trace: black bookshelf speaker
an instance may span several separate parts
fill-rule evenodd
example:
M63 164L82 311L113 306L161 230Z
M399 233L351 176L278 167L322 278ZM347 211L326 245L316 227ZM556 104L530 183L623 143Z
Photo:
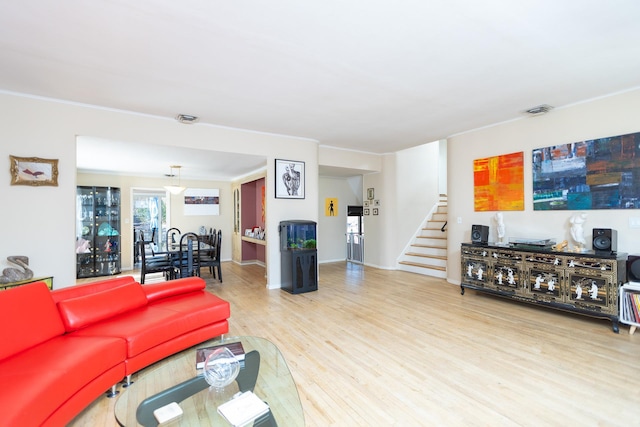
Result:
M632 282L640 282L640 255L629 255L627 259L627 281Z
M592 244L593 250L599 252L617 252L617 231L612 229L602 228L593 228Z
M484 225L472 225L471 237L472 243L486 244L488 243L489 227Z

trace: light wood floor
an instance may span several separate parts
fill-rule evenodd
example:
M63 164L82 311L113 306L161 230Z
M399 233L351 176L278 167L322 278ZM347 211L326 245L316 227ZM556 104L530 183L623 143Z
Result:
M462 296L458 287L441 280L399 271L380 270L341 262L320 265L319 291L296 295L264 288L264 269L258 266L240 266L230 263L223 263L224 283L208 280L208 290L231 302L230 335L255 335L270 339L281 349L296 381L304 410L307 426L457 426L569 426L640 426L640 334L629 335L627 327L621 325L620 334L612 333L610 322L513 302L468 291ZM114 399L99 398L73 421L72 426L117 426L113 414Z

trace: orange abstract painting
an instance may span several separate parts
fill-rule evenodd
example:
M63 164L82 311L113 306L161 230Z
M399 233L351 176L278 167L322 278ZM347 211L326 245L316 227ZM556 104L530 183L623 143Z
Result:
M524 151L510 154L474 160L474 211L505 211L524 210Z

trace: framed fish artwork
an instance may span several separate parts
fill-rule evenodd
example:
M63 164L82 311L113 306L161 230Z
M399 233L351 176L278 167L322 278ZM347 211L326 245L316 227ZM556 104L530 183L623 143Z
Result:
M58 186L58 159L44 159L36 157L18 157L10 155L11 185L49 186Z

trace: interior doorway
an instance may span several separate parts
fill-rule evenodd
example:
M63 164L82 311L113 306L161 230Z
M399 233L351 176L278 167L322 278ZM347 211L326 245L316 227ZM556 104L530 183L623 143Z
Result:
M347 242L347 261L359 263L364 263L364 235L363 212L363 206L347 206L347 230L346 234Z
M165 190L143 189L132 189L132 205L133 231L133 243L134 265L140 262L140 248L137 243L143 235L145 241L149 242L146 248L148 250L158 251L162 248L166 247L165 238L168 223L167 212L167 194Z

